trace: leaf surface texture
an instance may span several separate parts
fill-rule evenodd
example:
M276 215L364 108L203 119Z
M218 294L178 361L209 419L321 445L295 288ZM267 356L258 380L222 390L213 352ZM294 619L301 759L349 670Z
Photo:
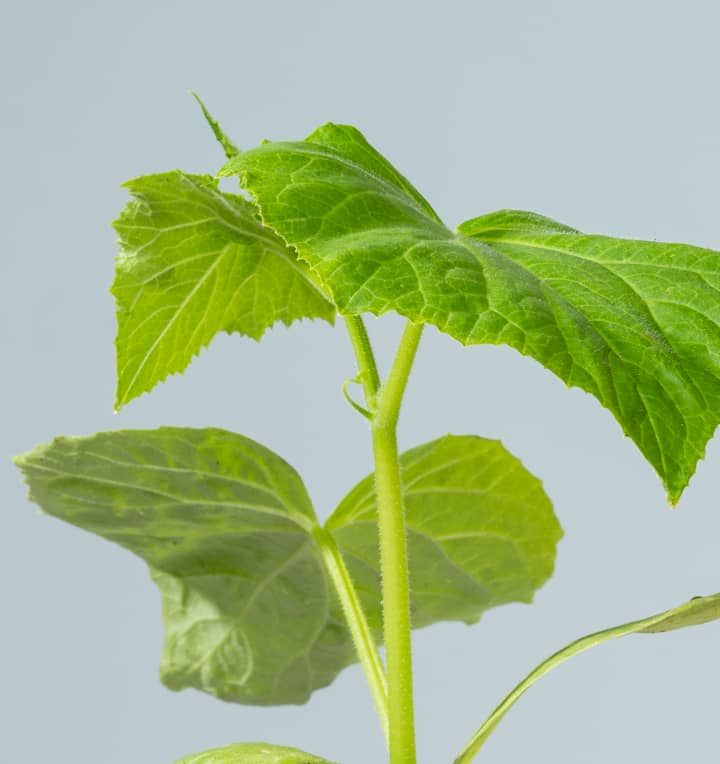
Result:
M161 592L165 627L161 677L170 689L193 687L230 701L263 705L306 702L312 691L330 683L339 670L355 660L351 640L311 532L317 520L301 479L287 463L255 441L222 430L163 428L153 431L119 431L82 438L60 438L18 459L30 487L32 499L50 514L118 543L146 560Z
M565 225L533 213L504 210L467 221L452 231L441 222L426 200L353 127L328 124L300 142L269 142L232 158L222 172L239 175L242 186L254 196L265 224L277 231L317 273L343 314L398 312L413 321L431 323L464 344L506 344L542 363L567 383L593 394L613 415L659 474L673 503L680 497L720 419L720 254L690 245L628 240L582 234Z
M220 332L237 332L257 340L278 320L288 325L300 318L319 318L332 322L336 311L307 268L274 232L262 226L252 205L240 196L221 192L213 178L176 171L138 178L125 184L133 198L114 224L120 238L121 252L116 261L116 275L112 290L116 299L118 326L116 343L118 378L116 409L120 407L174 373L183 371L198 352Z

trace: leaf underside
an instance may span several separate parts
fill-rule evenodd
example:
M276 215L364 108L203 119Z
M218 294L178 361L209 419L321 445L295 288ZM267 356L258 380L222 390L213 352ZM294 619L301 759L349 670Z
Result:
M160 678L172 690L195 687L225 700L262 705L306 702L312 691L329 683L342 668L355 660L351 639L311 533L315 523L314 512L300 477L285 461L252 440L222 430L165 428L154 431L120 431L83 438L61 438L18 459L31 489L30 495L46 512L113 541L145 559L161 592L165 632Z
M232 745L189 756L177 761L176 764L332 764L326 760L293 748L272 745L264 743L246 743Z
M720 254L690 245L616 239L582 233L532 212L502 211L470 220L451 231L441 222L426 200L353 127L328 124L300 142L269 142L231 158L222 174L237 174L244 189L255 198L264 223L275 230L319 276L342 314L397 312L416 322L429 322L464 344L506 344L538 361L565 381L594 395L613 415L659 474L673 503L680 497L720 419Z
M184 371L195 355L220 332L236 332L257 340L278 320L287 325L300 318L334 320L335 308L316 283L309 269L281 239L259 222L255 208L241 196L221 192L213 178L174 171L140 178L125 184L133 197L114 225L120 237L121 252L116 261L116 275L112 290L116 300L118 327L116 342L118 377L116 400L117 410L173 373Z
M60 438L17 459L30 487L30 498L50 514L119 544L145 559L161 592L165 632L160 678L171 689L194 687L228 701L260 705L305 702L313 691L330 683L341 669L357 660L350 635L315 538L317 519L300 476L278 456L248 438L218 429L163 428L151 431L116 431L83 438ZM409 544L415 628L446 619L473 622L488 608L512 601L527 601L552 573L556 541L562 535L540 483L497 443L467 436L447 436L401 455L410 532ZM340 504L327 526L341 548L378 641L381 637L381 602L373 488L365 479Z
M553 573L557 543L563 534L540 482L497 442L473 436L448 435L405 452L400 456L410 565L412 622L415 628L441 621L458 620L474 624L486 609L510 602L531 602L534 594ZM377 630L381 627L379 547L374 483L372 474L360 482L339 505L326 525L338 543L354 580L370 622Z

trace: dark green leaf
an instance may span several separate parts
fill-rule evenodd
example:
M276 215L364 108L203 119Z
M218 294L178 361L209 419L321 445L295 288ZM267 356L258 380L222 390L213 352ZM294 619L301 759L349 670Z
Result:
M181 759L175 764L331 764L326 760L293 748L290 748L261 743L234 744L223 748L208 751Z
M163 428L153 431L117 431L84 438L60 438L17 459L30 487L30 495L46 512L124 546L147 561L161 590L166 634L161 669L162 680L172 689L194 687L227 700L256 704L303 703L313 690L329 684L340 669L355 660L351 640L312 534L316 522L312 506L298 473L274 453L247 438L218 429L199 430Z
M449 435L401 454L401 463L407 521L413 619L415 628L445 620L477 621L486 609L509 602L531 602L534 593L552 575L557 542L563 534L540 482L497 442L471 436ZM376 498L372 475L360 482L339 505L326 525L336 539L354 579L371 624L378 629L381 624Z
M240 196L220 192L213 178L176 171L139 178L125 184L134 198L114 224L120 236L121 253L116 260L116 277L112 289L117 304L118 332L116 341L118 376L116 409L149 390L172 373L184 371L194 356L220 332L237 332L257 340L278 320L287 325L300 318L320 318L333 322L335 311L309 270L274 232L262 226L252 205Z
M624 240L582 235L568 227L532 213L502 212L467 221L454 232L444 226L421 195L381 157L354 128L329 124L299 143L267 143L231 158L223 172L239 174L243 187L254 195L265 223L275 229L321 277L342 314L397 312L417 322L429 322L463 343L507 344L540 362L568 383L592 393L615 417L661 476L672 502L678 500L720 419L720 254L688 245Z

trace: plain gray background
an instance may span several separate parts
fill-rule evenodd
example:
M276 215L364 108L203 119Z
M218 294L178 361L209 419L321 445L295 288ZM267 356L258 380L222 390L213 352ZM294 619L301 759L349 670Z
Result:
M0 227L1 459L0 763L169 764L182 755L235 741L262 740L293 745L346 764L384 761L383 741L359 667L350 668L304 707L258 708L226 705L191 690L173 695L156 680L161 634L158 597L140 561L103 541L41 515L29 503L10 457L58 434L88 434L103 428L224 425L277 450L302 473L323 517L371 464L365 423L342 401L341 382L355 371L343 328L309 323L270 332L261 346L237 336L217 338L183 377L177 376L113 417L115 319L108 289L116 244L109 224L124 203L123 179L170 168L213 173L223 159L186 89L196 89L239 145L302 137L326 120L355 123L428 197L449 224L501 207L531 208L590 232L688 242L720 249L720 131L718 3L647 0L486 0L482 2L150 2L96 3L68 0L7 5L0 20L2 223ZM594 399L564 385L532 361L504 348L464 348L431 329L424 338L401 423L401 446L409 447L450 431L501 438L545 483L566 532L554 577L531 607L516 604L489 613L478 626L439 625L415 634L418 734L421 764L449 762L498 699L539 660L577 636L720 590L720 447L713 443L676 512L668 509L658 480L613 419ZM478 759L488 764L715 761L720 697L719 624L666 635L629 637L574 660L535 686L503 722ZM385 364L400 326L390 317L371 324Z

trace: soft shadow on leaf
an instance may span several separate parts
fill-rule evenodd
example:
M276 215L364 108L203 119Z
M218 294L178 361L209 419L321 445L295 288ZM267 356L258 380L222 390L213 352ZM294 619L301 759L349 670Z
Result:
M720 419L720 253L698 247L584 235L569 227L531 212L503 211L467 221L454 232L444 225L423 197L353 127L328 124L301 142L269 142L231 158L222 173L239 175L242 186L254 196L265 224L276 230L320 276L343 314L398 312L416 322L428 322L465 344L506 344L542 363L568 384L587 390L608 408L662 478L672 503L679 499Z
M45 512L118 543L146 560L161 591L165 628L161 676L170 689L197 688L226 700L259 705L305 702L313 691L330 683L341 669L356 660L347 627L312 534L317 522L306 489L294 469L272 452L248 438L218 429L163 428L151 431L116 431L83 438L60 438L17 459L30 487L30 496Z
M557 543L563 534L540 481L528 472L499 442L472 436L449 435L403 453L400 458L408 535L413 627L421 627L438 621L459 620L473 624L486 609L510 602L529 602L553 572ZM377 507L372 474L359 483L338 506L326 525L338 543L354 580L371 624L379 630L382 620L380 605L380 570L377 529Z

